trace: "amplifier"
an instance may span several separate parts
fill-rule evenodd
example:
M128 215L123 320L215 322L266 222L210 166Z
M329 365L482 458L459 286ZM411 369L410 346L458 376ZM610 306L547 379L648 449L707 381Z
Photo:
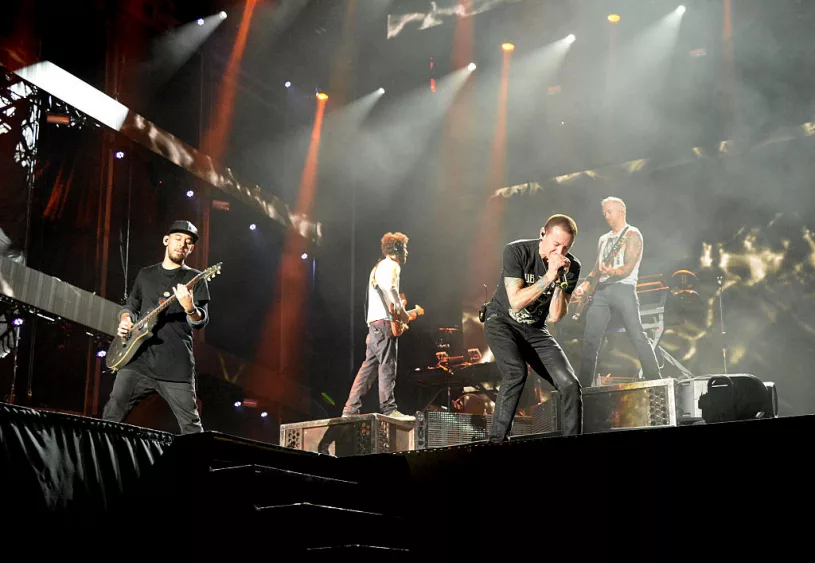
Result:
M425 411L416 413L416 449L425 449L445 447L474 442L488 439L492 423L492 415L482 415L446 412L447 411ZM513 422L512 430L510 434L514 436L528 435L533 433L533 417L516 416Z
M674 379L659 380L589 388L583 389L583 415L584 419L583 432L588 433L600 432L618 429L629 429L647 427L677 426L677 421Z
M378 414L360 415L286 424L280 425L280 445L285 447L343 457L347 456L406 451L414 450L414 424Z
M543 401L532 408L532 433L537 434L552 433L561 431L561 424L562 408L559 391L552 391L543 394Z
M676 404L677 420L678 424L690 424L703 421L702 411L699 405L699 398L707 392L708 383L711 376L697 376L697 377L676 382Z

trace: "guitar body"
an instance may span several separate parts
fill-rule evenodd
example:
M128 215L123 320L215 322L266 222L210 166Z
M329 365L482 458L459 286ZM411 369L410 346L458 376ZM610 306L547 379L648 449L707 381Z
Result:
M425 310L421 306L417 305L414 309L405 312L408 320L391 320L391 330L394 337L400 337L409 327L408 323L423 315ZM395 311L395 306L391 303L389 306L390 312L393 317L397 317L398 316Z
M119 370L130 362L141 347L146 342L153 336L152 330L155 326L157 322L157 317L149 320L147 324L141 327L134 326L130 334L125 337L115 337L108 350L106 357L106 364L108 368L114 371Z
M584 293L582 298L574 302L576 307L576 310L572 317L573 321L578 321L585 313L592 300L592 295L598 286L599 280L599 276L592 281L587 289ZM602 256L600 262L604 264L612 264L625 240L625 236L630 227L626 227L617 239L614 245L609 250L603 258Z

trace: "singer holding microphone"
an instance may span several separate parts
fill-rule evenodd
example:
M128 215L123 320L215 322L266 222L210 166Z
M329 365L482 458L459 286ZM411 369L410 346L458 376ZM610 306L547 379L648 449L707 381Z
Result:
M551 383L561 393L562 407L563 435L581 434L582 430L582 400L580 384L564 352L547 329L547 322L556 323L565 316L570 298L580 274L580 262L569 251L578 232L576 222L569 216L557 214L550 217L541 230L539 239L519 240L506 245L503 254L502 277L486 310L485 335L501 375L501 383L495 406L489 441L496 443L508 440L512 424L528 373L527 364L539 375Z

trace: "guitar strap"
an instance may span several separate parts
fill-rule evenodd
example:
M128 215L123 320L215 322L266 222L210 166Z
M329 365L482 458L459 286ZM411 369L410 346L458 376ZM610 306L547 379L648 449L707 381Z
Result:
M625 234L629 229L631 225L627 225L623 230L618 237L615 242L611 247L607 249L603 258L603 263L607 263L608 259L614 255L621 244L623 240ZM609 280L605 280L607 281L602 283L598 282L598 286L607 284Z

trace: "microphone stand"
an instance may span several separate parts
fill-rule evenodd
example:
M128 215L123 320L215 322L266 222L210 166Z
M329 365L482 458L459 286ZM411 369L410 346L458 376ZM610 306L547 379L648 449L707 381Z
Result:
M727 375L727 356L726 335L723 312L723 300L722 296L723 290L723 276L717 276L717 284L719 288L719 301L720 315L721 337L723 368L723 373Z

